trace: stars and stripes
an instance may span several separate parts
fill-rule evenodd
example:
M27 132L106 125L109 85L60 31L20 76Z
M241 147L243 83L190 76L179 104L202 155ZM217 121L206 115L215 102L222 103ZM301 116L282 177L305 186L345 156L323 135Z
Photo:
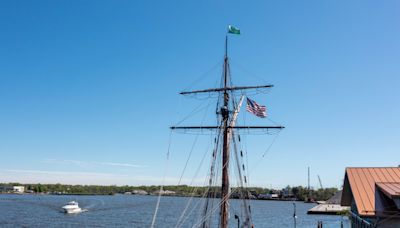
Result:
M247 99L247 111L254 114L255 115L259 117L264 118L267 116L266 111L266 106L263 106L258 104L254 101L248 98Z

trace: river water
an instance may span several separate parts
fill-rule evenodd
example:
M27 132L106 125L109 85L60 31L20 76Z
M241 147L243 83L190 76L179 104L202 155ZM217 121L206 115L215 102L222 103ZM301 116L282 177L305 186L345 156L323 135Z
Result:
M5 194L0 196L0 227L150 227L157 200L156 196L121 195L107 196L33 195L9 195ZM273 201L251 200L250 203L252 211L253 224L256 228L261 227L270 228L281 227L294 227L293 212L293 202ZM161 200L155 227L175 227L190 197L162 197ZM324 215L306 215L307 210L314 206L314 204L306 204L302 202L296 202L296 208L297 216L296 223L297 227L317 227L318 220L323 222L323 227L340 227L341 219L344 219L344 227L350 227L348 219L340 216ZM205 199L193 198L187 212L193 211L186 219L181 227L191 227L198 220L201 209L201 203ZM62 213L60 209L63 205L72 200L78 201L81 208L89 211L74 215ZM233 212L230 217L230 227L237 227L237 220L234 219L234 213L238 213L239 204L239 200L231 200L230 204Z

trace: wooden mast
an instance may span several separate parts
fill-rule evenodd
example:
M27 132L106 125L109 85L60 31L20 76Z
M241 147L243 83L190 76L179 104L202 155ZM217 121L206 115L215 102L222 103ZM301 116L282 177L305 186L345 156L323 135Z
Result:
M229 194L229 158L230 154L229 147L229 137L228 139L229 131L228 127L229 115L229 94L227 90L224 90L224 105L221 109L221 112L223 124L223 140L222 163L222 177L221 200L221 205L220 216L221 228L228 228L228 218L229 210L228 206ZM228 86L228 66L227 45L228 39L226 35L225 44L224 70L224 87L227 88Z

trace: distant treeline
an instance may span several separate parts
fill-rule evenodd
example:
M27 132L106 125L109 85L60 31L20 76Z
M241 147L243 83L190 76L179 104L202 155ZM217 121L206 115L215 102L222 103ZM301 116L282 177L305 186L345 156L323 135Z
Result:
M0 189L6 189L7 187L18 186L25 186L25 191L33 193L64 194L88 194L101 195L122 194L136 190L146 191L148 194L152 194L160 189L160 186L117 186L113 185L109 186L97 185L76 185L54 184L31 184L9 183L0 183ZM309 192L307 188L300 186L292 187L288 185L286 188L277 190L278 189L272 189L257 187L250 187L243 190L245 190L257 198L259 195L276 194L281 198L295 198L298 200L305 200L310 198L313 200L326 200L333 196L338 190L337 188L327 188L315 190L311 189ZM163 190L174 191L174 195L185 196L193 195L198 196L203 196L209 187L198 186L176 185L163 186ZM244 189L232 188L231 192L238 192ZM220 191L220 187L213 187L212 191L218 192Z
M312 189L308 190L308 188L302 186L298 186L294 187L287 186L284 190L290 192L293 196L299 200L304 201L308 199L314 200L317 201L323 201L327 200L333 196L333 195L339 191L337 188L321 188L316 190Z

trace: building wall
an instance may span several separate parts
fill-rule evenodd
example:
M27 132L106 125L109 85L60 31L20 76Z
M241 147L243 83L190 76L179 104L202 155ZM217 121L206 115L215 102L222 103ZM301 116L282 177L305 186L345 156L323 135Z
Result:
M17 193L23 193L25 191L25 187L23 186L13 186L13 191Z

